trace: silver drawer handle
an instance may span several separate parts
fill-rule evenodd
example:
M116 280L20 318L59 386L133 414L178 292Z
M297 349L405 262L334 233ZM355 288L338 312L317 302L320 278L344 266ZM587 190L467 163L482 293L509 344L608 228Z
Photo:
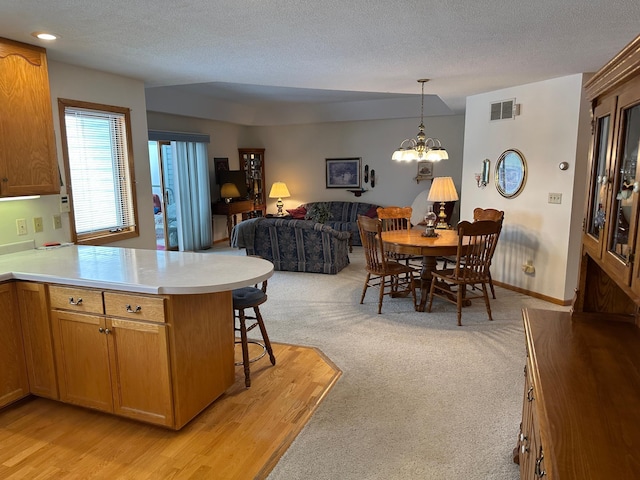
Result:
M73 297L69 297L69 304L72 305L77 305L77 306L81 305L83 301L82 298L78 298L77 302L76 300L75 302Z
M138 305L138 307L137 305L134 311L131 307L131 305L126 305L126 312L129 313L140 313L142 309L142 307Z

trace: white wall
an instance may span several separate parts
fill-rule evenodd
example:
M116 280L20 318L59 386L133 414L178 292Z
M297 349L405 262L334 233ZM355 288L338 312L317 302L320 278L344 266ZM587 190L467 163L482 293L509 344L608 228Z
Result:
M418 132L419 119L360 121L325 123L285 126L244 127L228 123L154 112L148 112L148 129L186 131L210 134L211 140L208 150L210 161L215 157L228 157L231 169L239 168L237 148L265 148L266 184L268 191L274 181L285 181L292 197L284 199L285 209L295 207L302 203L327 200L356 200L384 205L410 205L417 194L429 188L430 182L416 183L417 167L415 163L399 163L391 161L391 155L405 138L412 137ZM457 183L461 173L464 124L464 116L445 116L441 117L430 117L425 120L427 135L439 138L450 154L450 160L436 165L434 169L435 176L452 176ZM362 164L376 171L376 186L372 189L369 184L364 186L368 191L358 198L344 189L327 189L325 179L325 158L362 157ZM227 237L225 217L214 216L214 242ZM267 199L267 213L276 213L275 199ZM219 196L213 175L211 175L212 199L216 200Z
M285 209L294 208L300 204L312 201L334 200L361 201L374 204L406 206L412 203L417 194L429 188L430 181L422 181L419 185L414 179L417 173L417 163L399 163L391 160L391 155L404 139L415 136L418 131L419 118L411 119L357 121L269 127L249 127L242 139L244 146L265 147L266 182L268 189L274 181L285 181L291 194L290 198L284 199ZM452 176L458 187L461 172L464 129L464 116L429 117L425 119L427 136L437 137L447 149L450 159L435 165L434 176ZM345 157L362 157L362 169L365 165L376 171L376 185L372 189L369 183L362 186L368 190L358 198L344 189L326 188L326 158L340 158ZM275 213L275 199L268 199L268 213Z
M583 96L583 75L574 75L473 96L467 99L462 177L461 219L471 219L474 207L495 208L505 211L505 223L492 266L492 276L497 281L559 300L567 302L572 298L577 279L580 244L581 215L584 199L589 131L588 105ZM524 155L528 168L526 184L521 194L513 199L503 198L496 190L494 180L496 162L502 152L510 148L519 149ZM512 120L489 121L490 103L511 98L521 105L521 114ZM481 171L481 163L486 157L491 160L490 184L484 190L477 187L473 173ZM546 203L549 192L562 194L561 205ZM527 260L532 260L536 270L534 275L525 274L521 267ZM561 171L557 166L563 161L569 162L569 170Z
M135 168L138 214L140 229L140 237L110 244L116 246L155 249L155 240L147 142L147 128L144 86L141 81L57 62L49 61L49 76L58 159L61 172L64 172L57 101L62 98L114 105L131 108L131 126ZM54 231L52 216L59 213L59 195L48 195L36 200L27 200L11 202L0 202L0 245L34 239L36 247L46 242L70 242L69 214L62 212L63 228ZM28 235L18 237L15 223L15 218L27 218ZM44 232L35 234L33 230L32 217L43 217Z

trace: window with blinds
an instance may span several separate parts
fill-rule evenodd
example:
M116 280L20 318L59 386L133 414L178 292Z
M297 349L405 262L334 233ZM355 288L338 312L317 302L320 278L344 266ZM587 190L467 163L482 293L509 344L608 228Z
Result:
M131 152L129 109L60 99L59 101L63 147L68 186L70 193L72 219L71 223L73 240L78 243L93 244L107 243L138 235L136 223L135 194L133 176L133 156Z

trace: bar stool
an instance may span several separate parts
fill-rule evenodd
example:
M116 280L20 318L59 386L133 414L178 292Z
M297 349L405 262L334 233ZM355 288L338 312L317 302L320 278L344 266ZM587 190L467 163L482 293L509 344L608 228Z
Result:
M245 385L247 388L251 386L250 373L250 364L262 358L268 353L272 365L276 365L276 360L272 350L271 344L258 306L267 301L266 287L267 289L267 281L265 280L262 284L261 288L256 287L244 287L232 291L234 314L234 318L238 320L237 325L234 325L235 332L240 332L240 341L234 342L241 344L242 350L242 362L236 362L235 366L244 365ZM249 340L246 334L257 326L259 327L262 337L264 343L254 340ZM248 349L249 343L257 345L262 348L261 354L255 357L250 359ZM254 316L249 316L245 314L245 309L253 308ZM247 320L255 322L251 323L247 327Z

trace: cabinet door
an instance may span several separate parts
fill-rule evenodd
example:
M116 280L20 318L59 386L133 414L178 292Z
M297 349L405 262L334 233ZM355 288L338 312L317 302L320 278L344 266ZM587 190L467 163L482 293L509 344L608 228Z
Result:
M638 196L636 184L636 177L638 157L638 146L640 139L640 79L636 84L637 88L627 90L618 96L617 133L615 159L616 157L615 176L613 186L611 215L609 219L607 231L607 249L604 260L612 277L621 283L631 285L634 250L636 246L637 219L638 215Z
M44 284L25 282L17 282L16 286L22 326L22 333L24 341L26 361L31 393L41 396L55 399L59 399L55 366L51 326L47 301L46 288Z
M612 149L614 120L617 97L613 96L600 102L593 110L593 131L590 155L591 160L587 209L585 213L585 229L583 237L583 243L586 250L595 258L601 258L605 243L607 216L611 202L611 155Z
M39 194L59 194L59 174L56 153L46 56L45 49L0 38L0 129L0 196L13 196Z
M62 401L110 412L113 412L108 346L104 317L94 315L52 310L51 315L55 346L55 351L60 397Z
M173 410L166 325L112 318L107 318L107 336L109 347L114 408L116 414L152 423L173 427Z
M0 337L0 408L29 394L29 386L24 355L19 313L17 306L17 300L14 283L0 284L0 310L2 314L0 318L0 326L2 330Z

